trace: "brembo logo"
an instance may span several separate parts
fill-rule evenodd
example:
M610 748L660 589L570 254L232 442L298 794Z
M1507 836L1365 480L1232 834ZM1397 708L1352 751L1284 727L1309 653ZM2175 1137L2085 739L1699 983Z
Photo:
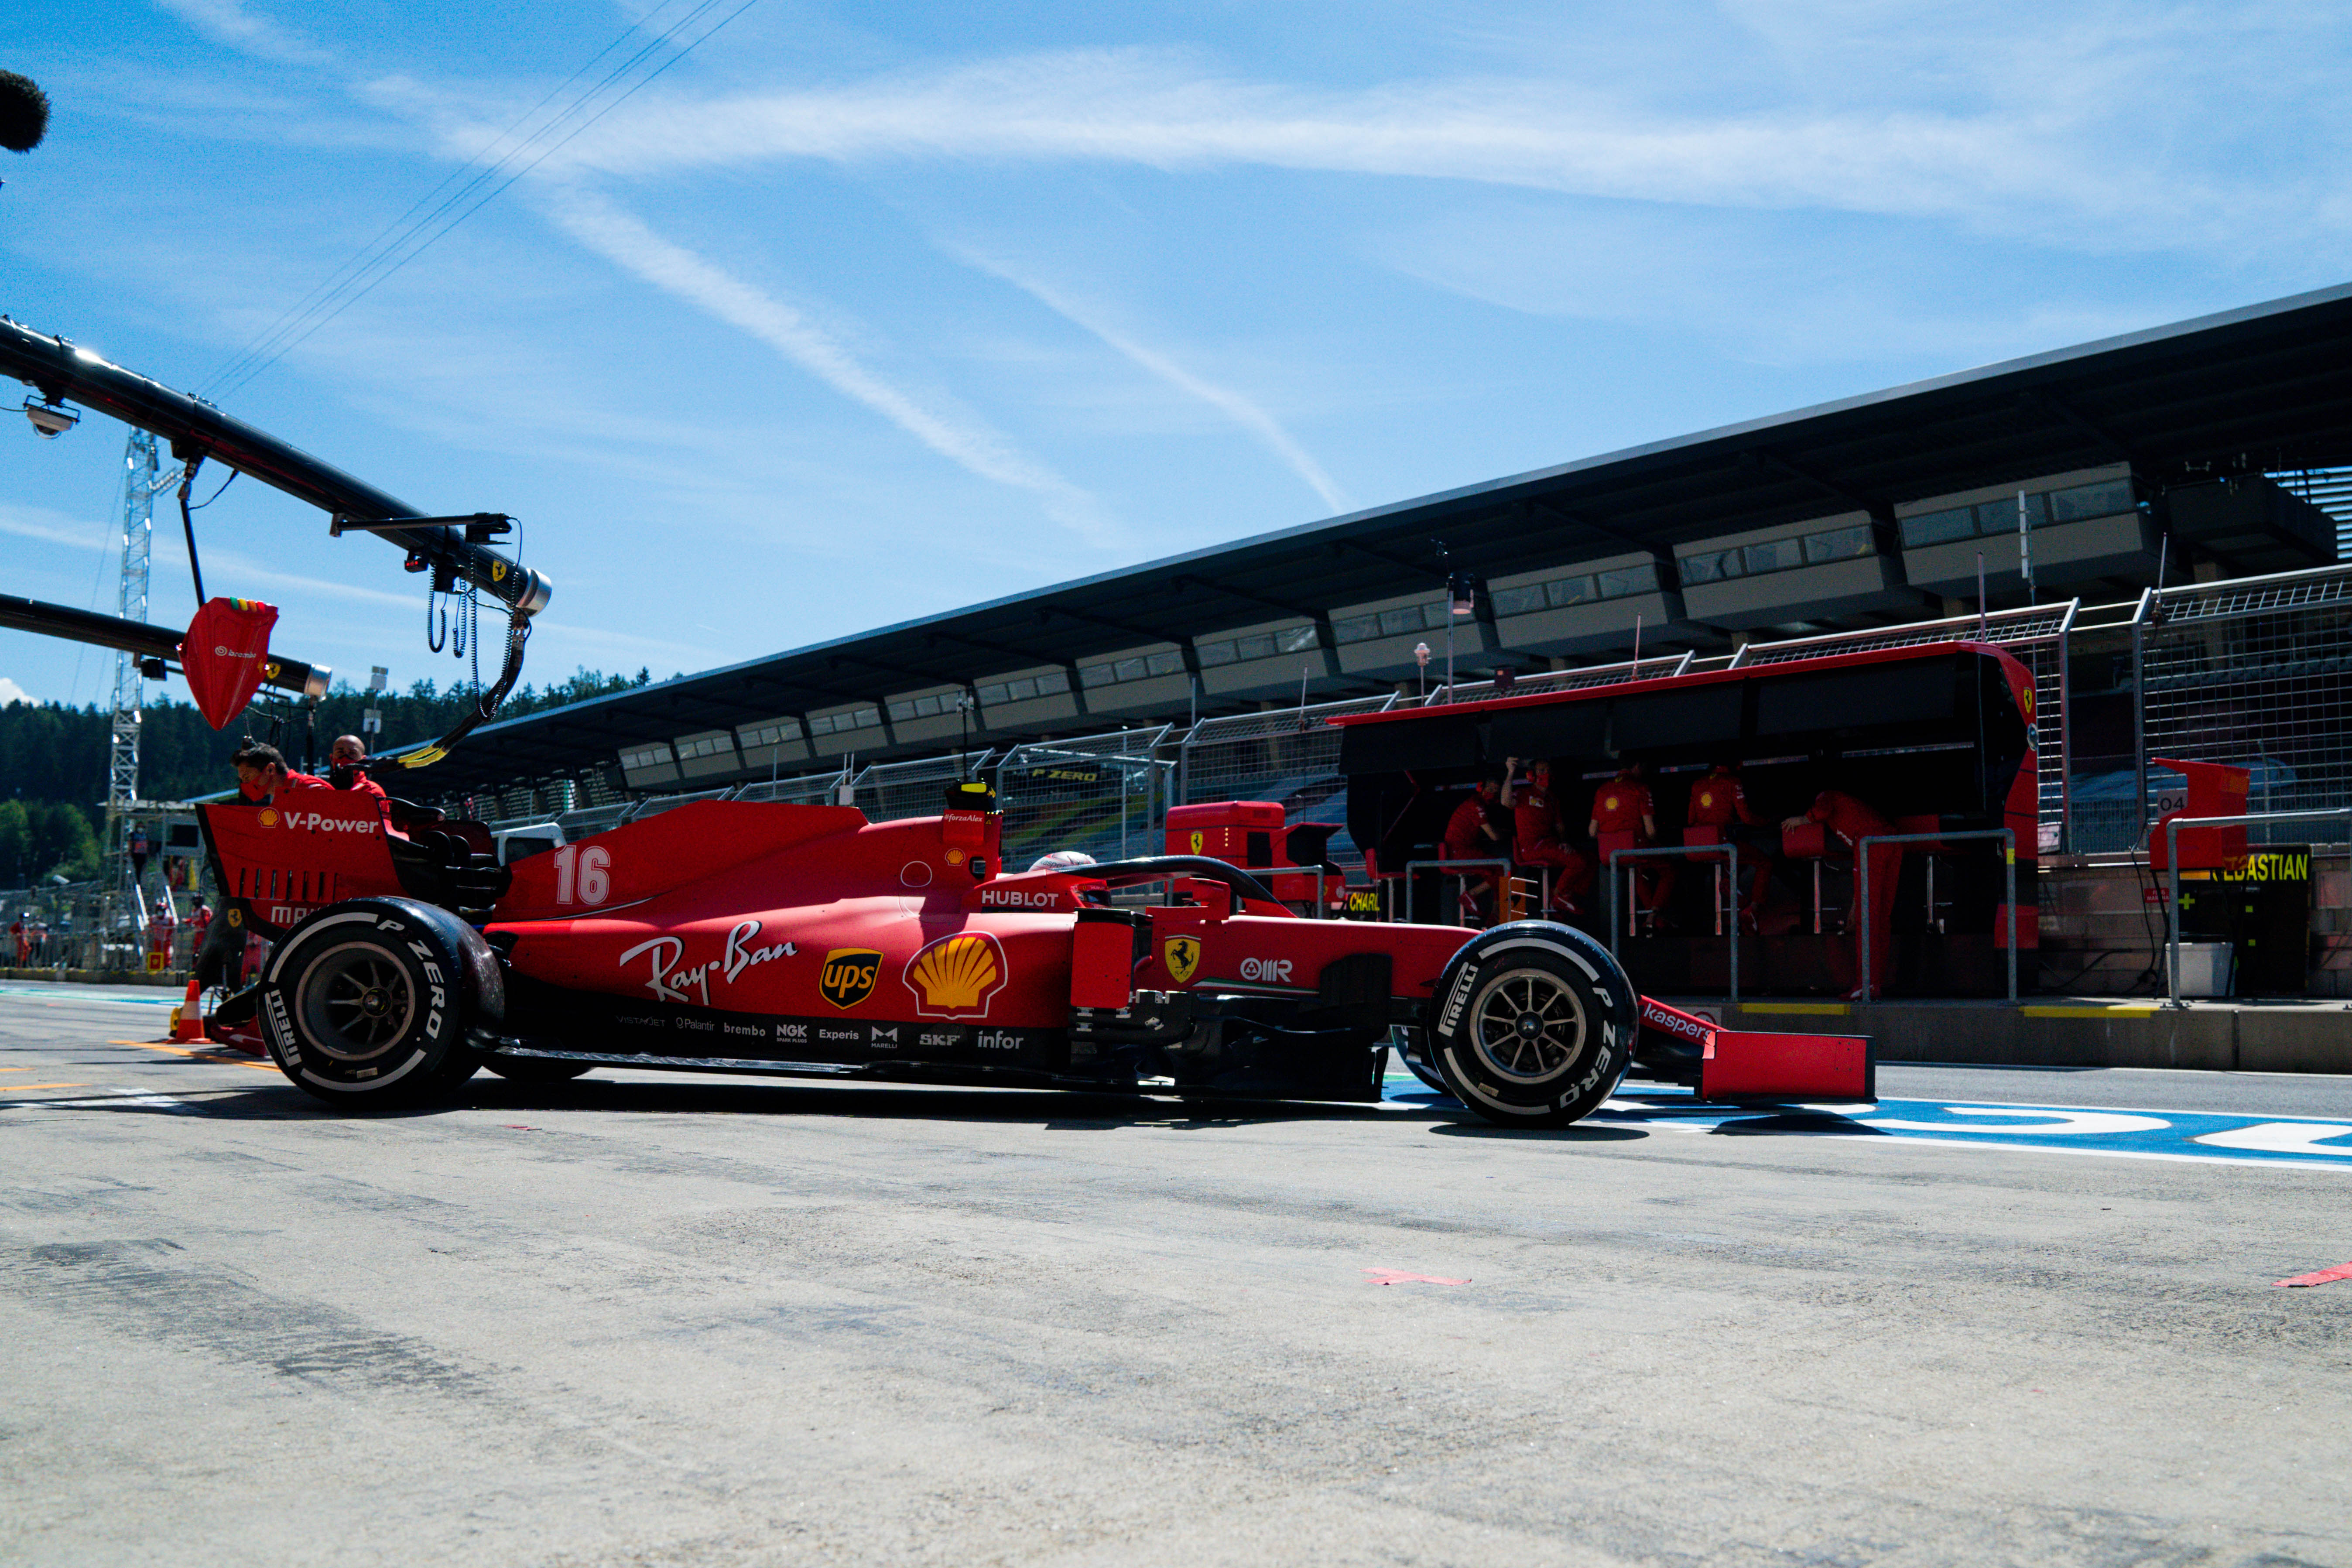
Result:
M282 825L290 830L307 830L315 832L347 833L373 836L378 831L379 822L374 816L345 819L327 816L316 812L299 812L289 810L279 815Z
M256 658L258 650L232 650L224 646L215 646L215 657L226 658Z
M1290 981L1293 970L1293 962L1289 960L1246 958L1241 962L1239 976L1242 980L1286 983Z

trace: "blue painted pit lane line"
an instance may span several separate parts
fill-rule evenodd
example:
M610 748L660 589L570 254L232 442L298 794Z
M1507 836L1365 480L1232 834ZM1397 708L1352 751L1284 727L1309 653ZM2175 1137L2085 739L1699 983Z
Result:
M1585 1124L1728 1135L1909 1141L1955 1147L1986 1147L2122 1158L2352 1171L2352 1122L2302 1117L1884 1099L1874 1106L1822 1104L1762 1110L1696 1104L1685 1089L1645 1087L1621 1092L1587 1118ZM1410 1075L1390 1075L1384 1085L1385 1100L1401 1107L1460 1110L1452 1097L1434 1094Z
M77 994L54 988L13 986L0 986L0 996L29 997L55 1005L110 1005L171 1007L181 1004L183 994L173 993L155 997L100 994Z

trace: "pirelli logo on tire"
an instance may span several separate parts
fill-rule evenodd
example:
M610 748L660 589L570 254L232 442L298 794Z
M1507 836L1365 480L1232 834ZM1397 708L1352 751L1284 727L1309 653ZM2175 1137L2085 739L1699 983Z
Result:
M1440 1034L1451 1034L1459 1022L1483 967L1475 961L1465 963L1457 974L1442 1010L1437 1027Z

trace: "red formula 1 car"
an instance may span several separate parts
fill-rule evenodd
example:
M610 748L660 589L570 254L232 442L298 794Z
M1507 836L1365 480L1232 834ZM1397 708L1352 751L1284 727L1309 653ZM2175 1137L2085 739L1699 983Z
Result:
M331 790L203 808L205 834L236 921L276 943L257 984L217 1009L209 1027L257 1027L288 1078L322 1100L360 1109L444 1096L482 1066L514 1079L565 1079L603 1065L1236 1097L1377 1101L1392 1043L1421 1074L1493 1122L1533 1128L1574 1122L1607 1100L1633 1061L1717 1100L1853 1101L1873 1098L1873 1056L1863 1037L1739 1034L1637 995L1605 948L1575 929L1529 921L1487 930L1297 918L1250 873L1212 857L1179 855L1014 874L1000 864L1000 817L985 784L956 785L942 816L872 824L854 807L699 802L499 867L482 826Z

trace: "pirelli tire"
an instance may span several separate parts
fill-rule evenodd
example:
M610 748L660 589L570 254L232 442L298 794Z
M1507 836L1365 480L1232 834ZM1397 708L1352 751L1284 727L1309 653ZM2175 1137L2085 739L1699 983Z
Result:
M357 1110L390 1109L443 1100L480 1065L467 1030L478 1022L498 1023L503 1016L503 982L495 956L478 933L448 910L406 899L362 899L329 906L305 918L278 943L264 972L258 1006L262 1033L273 1058L290 1081L323 1101Z
M1460 950L1439 978L1429 1032L1429 1056L1450 1093L1485 1119L1500 1125L1525 1128L1562 1127L1587 1116L1613 1092L1630 1063L1637 1032L1637 998L1624 973L1603 945L1579 930L1546 921L1521 921L1490 929Z

